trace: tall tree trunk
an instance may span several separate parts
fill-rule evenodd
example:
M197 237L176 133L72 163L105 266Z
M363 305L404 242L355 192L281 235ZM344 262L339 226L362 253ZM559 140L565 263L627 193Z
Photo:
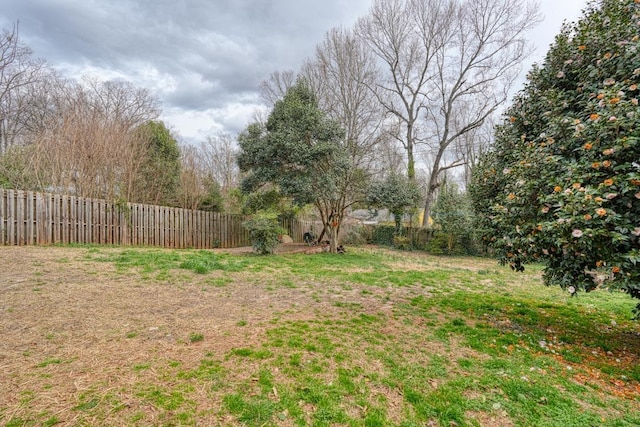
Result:
M411 122L407 126L406 146L407 156L407 176L410 182L415 182L415 170L414 149L413 130L413 126Z
M429 181L427 188L425 199L423 220L422 221L422 226L429 226L429 218L431 215L432 209L435 202L435 197L440 184L438 180L438 176L440 172L440 166L439 166L442 155L442 152L439 152L436 157L431 175Z

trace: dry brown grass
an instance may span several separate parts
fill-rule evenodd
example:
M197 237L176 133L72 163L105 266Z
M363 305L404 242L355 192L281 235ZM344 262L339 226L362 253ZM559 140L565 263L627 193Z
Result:
M30 418L33 413L48 414L66 425L73 425L83 413L73 409L85 403L86 397L100 387L99 395L122 403L116 418L121 423L143 411L145 423L161 423L159 410L141 398L137 383L160 384L173 381L148 366L150 361L176 361L184 371L197 369L205 354L220 359L232 349L261 345L267 325L275 318L294 321L339 316L342 309L336 304L342 301L366 303L366 311L390 313L394 299L403 297L407 291L396 289L392 295L386 289L374 289L365 297L358 287L336 290L324 288L312 289L303 283L297 288L268 289L269 278L277 272L233 273L233 284L222 287L208 285L205 281L222 273L215 271L205 276L181 270L165 281L150 280L134 270L120 275L112 263L86 260L87 249L60 247L0 247L0 330L4 331L0 345L0 408L8 408L4 420ZM196 388L188 394L200 412L199 421L207 425L234 425L234 421L218 416L222 398L209 390ZM233 371L239 374L233 381L243 382L242 373L253 372L250 366L235 366ZM279 253L304 252L305 246L280 246ZM200 333L205 339L200 342L190 343L190 333ZM239 254L252 252L250 248L219 251ZM100 248L101 254L122 249Z

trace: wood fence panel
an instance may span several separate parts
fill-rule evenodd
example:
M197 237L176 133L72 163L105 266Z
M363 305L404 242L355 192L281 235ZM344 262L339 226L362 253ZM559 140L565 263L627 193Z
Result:
M7 245L7 239L6 218L6 201L7 197L5 189L0 189L0 245Z
M7 237L8 235L7 244L10 245L15 245L15 228L14 224L15 218L14 219L15 201L15 196L13 190L8 190L7 193L6 218L7 228Z
M100 218L100 213L104 211L104 206L102 206L102 201L94 199L92 205L92 228L93 226L92 235L92 243L97 244L104 244L102 237L102 222Z
M85 243L88 244L93 243L92 240L93 233L92 232L93 221L92 216L92 199L85 199L82 201L85 217L85 231L84 229L85 237Z
M44 233L43 231L44 227L43 224L45 219L44 216L44 201L42 193L35 193L35 210L34 214L35 238L35 244L43 244L43 237Z
M148 243L148 223L149 219L147 214L147 210L145 205L141 205L140 207L141 223L141 244L143 245L147 245Z
M75 208L72 205L72 201L67 195L53 195L53 197L48 197L49 205L49 216L48 223L50 227L50 238L53 243L63 242L65 245L76 241L74 230L75 226L73 225Z
M175 236L174 232L175 222L175 212L173 209L167 208L165 213L167 220L167 247L174 247L175 243Z
M154 210L154 220L155 218L154 236L153 241L154 239L154 245L160 246L160 225L159 221L160 215L159 216L160 211L160 207L155 205Z
M248 231L242 226L242 216L177 208L130 203L125 206L101 199L80 198L75 196L0 189L0 245L62 244L105 244L205 249L215 247L228 248L250 244ZM309 227L294 220L284 223L294 241L302 241L302 234Z
M212 223L213 213L211 212L205 212L204 215L204 220L205 224L204 226L207 238L205 242L205 247L210 248L210 247L214 247L214 243Z
M86 237L85 231L86 227L85 204L84 199L78 198L74 198L77 206L77 212L79 224L78 236L79 242L83 244L86 243L85 237Z
M109 210L109 204L105 201L101 201L100 205L101 209L99 209L100 227L100 244L104 245L109 243L108 240L108 230L106 218L108 214Z
M178 248L184 248L185 246L185 230L186 232L185 223L185 213L183 209L177 209L178 213L178 218L179 216L177 231L178 229L177 241L178 239Z
M132 221L130 233L131 243L132 245L136 246L140 244L139 240L140 232L140 221L139 204L132 204Z
M145 245L154 245L153 235L153 231L154 213L155 211L151 205L145 206L145 214L146 218L145 223Z
M81 236L80 231L82 227L81 220L79 214L79 209L76 198L73 196L67 196L67 202L69 206L69 231L70 229L69 241L72 242L81 243Z
M43 221L42 225L43 237L42 244L50 244L52 243L51 210L52 209L51 202L51 194L44 194L42 204L43 202Z
M16 245L25 245L25 236L24 217L25 199L25 195L23 191L16 191L15 215L16 223Z
M77 207L75 202L75 198L71 196L63 196L64 205L68 211L68 226L69 232L68 236L69 240L74 242L78 242L78 227L79 227L77 219Z
M121 203L117 212L118 221L119 225L118 234L118 239L116 243L119 245L127 245L129 244L128 240L130 212L130 209L128 205L124 206Z
M25 243L28 245L33 245L35 241L35 196L33 192L27 190L26 194L25 217Z
M165 215L165 209L164 207L160 207L160 214L159 212L160 219L159 224L160 224L159 228L160 236L160 245L164 247L167 247L166 232L167 225Z
M187 248L192 247L191 242L192 225L191 221L192 219L190 213L190 211L186 210L183 209L184 215L184 233L183 231L184 239L184 247Z

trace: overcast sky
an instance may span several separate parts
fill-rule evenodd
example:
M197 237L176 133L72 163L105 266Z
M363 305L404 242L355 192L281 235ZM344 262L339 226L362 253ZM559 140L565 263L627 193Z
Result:
M118 78L149 89L162 101L163 119L184 141L197 142L220 130L235 134L247 125L253 112L260 107L258 84L276 70L297 69L304 59L309 56L328 30L336 26L349 27L370 8L371 0L0 0L0 28L9 29L16 21L20 21L20 39L34 50L35 56L42 58L64 75L77 78L88 75L105 79ZM540 5L545 21L530 35L538 50L524 68L523 75L533 62L540 62L564 20L575 21L588 0L541 0Z

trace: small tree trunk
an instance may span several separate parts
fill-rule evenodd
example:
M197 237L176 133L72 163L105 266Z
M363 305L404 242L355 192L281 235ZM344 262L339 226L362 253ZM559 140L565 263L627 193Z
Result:
M331 233L330 246L329 250L332 254L337 252L338 240L338 228L339 227L335 226L331 228Z

